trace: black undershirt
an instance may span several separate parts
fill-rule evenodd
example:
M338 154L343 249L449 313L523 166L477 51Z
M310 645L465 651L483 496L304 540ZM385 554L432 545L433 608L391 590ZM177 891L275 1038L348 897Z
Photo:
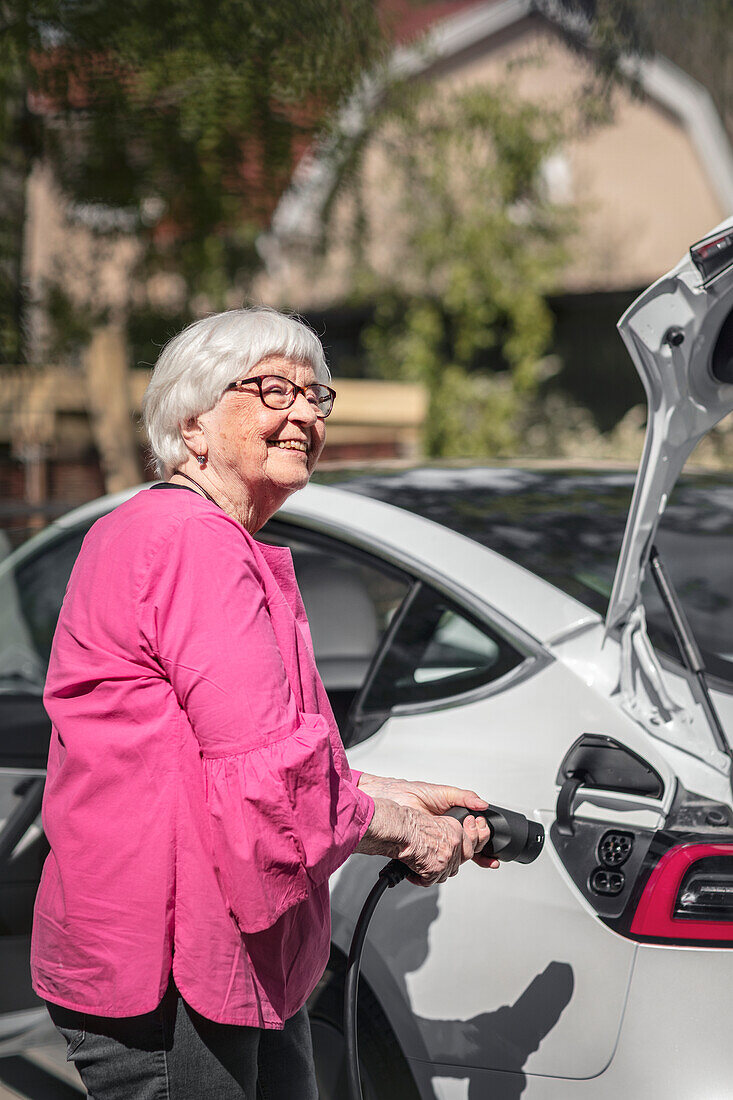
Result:
M188 486L181 485L168 482L160 482L148 487L151 489L180 489L192 492L200 496L203 494L197 492L196 490Z

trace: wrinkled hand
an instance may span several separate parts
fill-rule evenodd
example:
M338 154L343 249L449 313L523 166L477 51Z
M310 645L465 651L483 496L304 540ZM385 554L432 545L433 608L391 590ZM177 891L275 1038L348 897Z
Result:
M413 873L407 879L417 885L428 886L442 883L457 873L462 863L473 858L476 850L484 844L490 835L488 828L481 830L473 816L465 819L464 825L452 818L408 810L409 828L407 842L398 854L398 858L408 865Z
M451 786L418 781L411 781L390 777L385 777L362 773L359 782L359 789L373 797L388 798L404 806L409 806L422 812L441 815L454 806L465 806L467 809L481 811L489 804L474 791Z
M474 791L451 786L418 781L411 781L362 773L359 780L359 788L375 799L389 799L401 806L417 811L419 815L418 821L425 816L439 817L462 830L462 854L457 866L446 874L446 878L455 873L462 862L472 858L480 867L496 869L500 865L493 857L476 855L491 837L491 829L479 812L489 804ZM441 818L452 806L462 806L478 812L465 818L462 826L452 818ZM410 876L410 880L425 885L430 885L434 881L445 881L445 877L424 882L422 872L418 872L419 878ZM411 866L409 858L403 860Z

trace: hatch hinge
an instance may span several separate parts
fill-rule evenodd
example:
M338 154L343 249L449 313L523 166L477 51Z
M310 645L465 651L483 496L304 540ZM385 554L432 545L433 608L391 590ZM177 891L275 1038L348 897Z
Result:
M699 723L688 709L674 699L665 684L662 669L647 634L645 610L640 603L630 613L622 630L620 642L620 671L618 691L623 709L648 732L666 742L709 762L717 770L725 772L729 764L727 758L711 743L707 722Z

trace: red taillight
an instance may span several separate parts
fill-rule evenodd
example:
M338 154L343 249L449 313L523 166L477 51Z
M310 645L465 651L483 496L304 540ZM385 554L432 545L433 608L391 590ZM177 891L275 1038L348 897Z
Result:
M630 932L635 935L673 939L733 941L733 844L715 844L694 843L672 847L660 860L649 877L632 921Z
M729 231L702 240L691 247L690 252L692 259L703 278L705 284L719 274L733 263L733 234Z

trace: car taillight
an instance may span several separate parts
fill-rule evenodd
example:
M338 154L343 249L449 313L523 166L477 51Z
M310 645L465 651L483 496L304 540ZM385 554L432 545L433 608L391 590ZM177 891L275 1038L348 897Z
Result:
M710 237L698 242L690 248L691 257L702 277L703 283L707 283L733 263L733 233L727 231Z
M664 854L649 876L632 921L630 931L632 935L673 940L733 941L733 844L690 843L673 847Z

